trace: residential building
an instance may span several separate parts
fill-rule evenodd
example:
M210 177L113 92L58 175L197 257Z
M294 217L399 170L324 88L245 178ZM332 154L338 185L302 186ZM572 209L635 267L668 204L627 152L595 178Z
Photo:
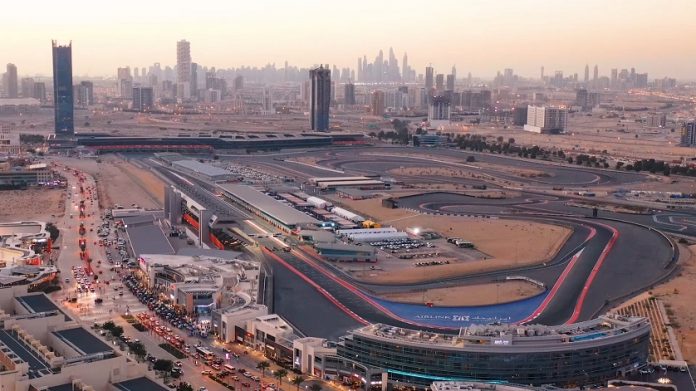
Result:
M356 104L355 95L355 85L352 83L346 83L344 87L344 104L347 105L354 105Z
M696 147L696 121L692 120L692 121L685 122L681 124L681 145L687 147Z
M328 131L329 127L329 112L331 101L331 75L327 65L326 67L320 66L320 67L309 70L311 86L310 107L310 124L311 130L318 131Z
M141 112L148 112L153 110L154 106L154 93L152 87L134 87L132 90L132 109Z
M22 98L33 98L34 88L34 79L32 78L22 78L20 83L21 85L21 94Z
M567 122L567 112L566 108L546 106L535 106L529 105L528 107L527 122L524 127L524 130L537 133L560 133L565 130Z
M431 128L438 128L442 126L450 124L451 107L449 106L451 105L449 96L443 95L439 95L431 98L429 106L428 117L428 121Z
M33 93L32 97L35 99L39 100L40 104L45 104L47 100L46 91L46 86L44 82L35 82L33 88Z
M384 91L377 90L372 93L371 106L371 111L372 115L377 116L384 116L385 112L385 95Z
M83 81L74 87L75 103L80 106L89 106L94 104L93 83L90 81Z
M13 63L8 63L6 67L6 72L3 79L4 83L4 89L6 97L11 99L18 98L18 79L17 68Z
M189 99L191 92L191 62L190 43L184 39L177 42L177 97L180 99Z
M72 48L71 43L66 46L59 46L56 41L52 41L53 59L53 76L54 92L53 96L54 102L54 120L55 124L54 129L57 136L60 135L70 136L74 134L74 105L72 75Z

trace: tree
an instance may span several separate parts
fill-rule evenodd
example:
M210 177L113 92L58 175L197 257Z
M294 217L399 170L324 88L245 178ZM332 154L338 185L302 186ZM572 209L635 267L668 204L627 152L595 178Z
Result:
M292 378L294 379L291 380L292 384L293 384L296 386L297 390L298 391L301 384L306 380L303 376L299 375L296 376Z
M60 230L52 223L48 223L47 222L46 227L47 232L49 232L51 240L51 241L55 242L59 236L60 232Z
M309 386L309 390L312 391L322 391L322 388L320 384L318 383L313 383Z
M274 377L278 380L280 385L282 386L282 379L287 376L288 373L287 370L283 369L279 369L273 373Z
M139 359L141 360L146 356L147 352L142 342L138 341L130 344L129 348L131 352L132 353Z
M112 329L116 326L114 322L112 321L106 321L102 326L103 329L109 331L114 330Z
M163 359L157 359L154 364L152 368L156 371L168 372L172 372L171 371L173 367L173 363L171 360Z
M110 331L113 336L117 338L121 336L122 335L124 331L122 327L120 326L114 326Z
M193 391L193 389L192 385L186 382L180 382L177 387L177 391Z
M260 362L256 365L256 368L262 371L262 377L266 376L265 375L265 371L270 367L270 362L269 362L265 360Z

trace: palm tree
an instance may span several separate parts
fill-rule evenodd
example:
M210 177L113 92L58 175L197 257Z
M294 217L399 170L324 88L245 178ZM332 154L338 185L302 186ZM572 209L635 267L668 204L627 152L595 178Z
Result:
M320 384L318 383L313 383L309 386L309 390L312 391L322 391L322 388Z
M266 376L265 375L265 370L267 370L270 366L270 362L264 360L264 361L259 362L256 367L258 369L262 371L262 377Z
M292 384L296 385L297 389L297 391L299 391L299 388L301 384L302 383L306 380L303 376L299 375L297 375L291 380Z
M273 373L274 377L279 380L279 385L282 386L282 379L287 376L288 373L287 370L283 369L279 369Z

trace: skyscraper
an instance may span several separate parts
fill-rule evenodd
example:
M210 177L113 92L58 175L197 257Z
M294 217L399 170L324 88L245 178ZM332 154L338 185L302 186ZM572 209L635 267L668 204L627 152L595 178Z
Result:
M446 76L446 90L452 92L454 91L455 81L455 76L454 74L450 74Z
M586 64L584 72L584 82L587 83L589 82L589 66L590 65Z
M594 67L593 77L593 81L596 83L599 77L599 74L598 67L596 64Z
M427 68L426 66L425 77L425 84L426 92L430 94L430 92L434 86L434 70L432 66L428 66Z
M384 91L377 90L372 93L371 108L372 114L375 116L383 116L385 113L385 95Z
M440 92L444 90L444 75L442 74L437 74L435 78L435 87L438 92Z
M405 83L406 82L410 81L410 70L408 66L408 58L407 53L404 53L403 59L402 62L402 79Z
M191 64L190 43L185 40L177 41L177 96L181 99L187 99L190 97L191 79Z
M355 85L351 83L346 83L344 87L344 101L345 105L355 105Z
M34 79L32 78L22 78L21 81L21 94L23 98L32 98L33 96L34 84Z
M329 109L331 101L331 75L327 65L325 69L323 66L309 70L311 85L310 108L310 122L311 130L320 131L328 131L329 127Z
M140 112L144 112L151 111L154 105L154 95L152 87L134 87L132 90L132 109Z
M6 67L5 82L6 80L5 88L5 92L8 98L18 98L18 79L17 68L14 64L8 63Z
M46 96L46 86L44 82L35 82L33 88L33 93L32 97L39 100L41 104L45 104L47 99Z
M73 94L72 71L72 58L71 43L66 46L59 46L56 41L52 41L53 73L54 97L54 128L56 135L74 135L74 107Z

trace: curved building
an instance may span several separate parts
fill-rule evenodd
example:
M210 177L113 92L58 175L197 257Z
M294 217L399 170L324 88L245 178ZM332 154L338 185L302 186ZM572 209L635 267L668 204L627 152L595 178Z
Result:
M647 362L650 330L650 324L646 318L630 318L612 315L580 323L558 326L526 326L504 325L474 326L461 330L459 335L448 335L405 329L379 324L370 325L356 330L341 339L337 348L337 357L325 357L324 372L329 377L351 377L365 384L378 384L386 380L392 384L426 386L435 381L475 380L489 382L507 382L521 384L571 386L596 384L638 369Z

